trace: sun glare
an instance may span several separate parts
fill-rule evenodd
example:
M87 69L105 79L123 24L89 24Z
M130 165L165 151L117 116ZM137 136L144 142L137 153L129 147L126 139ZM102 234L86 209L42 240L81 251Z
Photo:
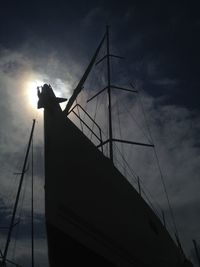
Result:
M58 97L62 97L62 92L64 92L64 97L69 98L70 96L70 86L67 82L63 82L63 81L59 79L55 79L55 82L51 81L50 77L45 77L45 76L41 79L40 77L42 76L31 74L29 74L25 76L23 80L23 86L25 95L27 100L28 108L33 110L37 110L37 105L38 99L37 91L37 87L40 87L44 85L45 83L52 84L54 93ZM61 109L64 109L66 105L66 103L61 103ZM39 109L39 113L42 109Z

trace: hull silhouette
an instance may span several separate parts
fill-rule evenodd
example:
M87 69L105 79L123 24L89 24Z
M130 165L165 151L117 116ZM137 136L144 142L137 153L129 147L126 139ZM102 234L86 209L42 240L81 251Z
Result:
M180 251L161 222L146 203L132 186L111 162L109 158L105 157L95 146L73 123L61 110L54 94L48 97L44 90L40 95L40 105L44 107L45 165L45 205L50 267L65 266L76 266L80 263L89 266L113 266L130 267L157 266L168 267L183 266L184 258Z

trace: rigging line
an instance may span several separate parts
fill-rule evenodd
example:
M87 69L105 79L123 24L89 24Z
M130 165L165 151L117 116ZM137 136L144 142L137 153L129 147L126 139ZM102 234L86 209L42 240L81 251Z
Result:
M114 144L116 147L122 158L126 164L128 168L131 173L132 177L136 180L134 181L137 181L137 178L138 176L133 170L130 166L128 162L127 162L125 158L120 151L116 144ZM159 207L161 209L160 205L155 200L149 191L145 186L142 180L139 180L142 182L142 186L143 186L142 190L148 201L149 197L148 199L146 192L144 191L144 187L145 189L148 193L149 195L152 199ZM155 210L154 209L158 212L156 212L159 218L161 219L161 217L157 209L157 207L156 209L153 205L154 208L151 209Z
M3 198L6 210L9 211L13 209L13 199L15 198L16 194L16 189L15 187L18 181L17 177L21 174L19 173L15 173L13 174L15 178L14 177L14 182L12 178L9 178L8 180L9 182L7 188L9 188L8 194L6 196L6 200L5 197L4 198L2 194L2 198Z
M84 111L83 117L83 121L85 121L85 118L88 107L87 103L88 105L87 101L85 101L85 105L84 108L86 112L85 113ZM87 96L88 95L87 88L85 91L85 95ZM87 100L87 97L86 98Z
M118 100L117 103L117 112L118 122L119 128L120 138L122 141L122 136L121 125L119 113L119 109ZM121 148L123 156L124 154L124 145L125 144L121 143ZM126 177L126 172L125 163L123 164L124 166L124 173Z
M93 120L95 121L96 119L97 111L102 102L103 97L101 94L100 99L97 97L96 105L95 110L95 112ZM95 123L94 125L94 122L92 122L92 132L94 128ZM91 135L90 140L92 139L93 134L91 131Z
M175 232L177 235L178 236L179 236L176 223L175 218L172 207L170 202L169 197L166 186L164 179L164 178L161 168L157 153L157 152L155 148L155 146L153 147L155 156L157 163L158 168L159 170L160 176L163 186L166 197L168 204L172 220L174 227Z
M145 193L147 192L149 192L148 193L151 198L160 209L161 211L162 209L160 205L155 199L149 191L144 184L144 183L141 179L140 182L142 183L143 189L142 187L142 192L143 192L147 199L147 200L149 199L150 204L151 202L148 196L147 197L147 193ZM130 166L129 164L121 153L119 149L118 148L117 146L117 148L118 150L122 158L125 162L128 168L131 173L132 176L135 180L137 183L138 176L133 170ZM156 207L153 206L153 203L152 205L156 210L158 212L156 212L159 218L161 218L161 214L160 216L159 212ZM146 190L147 191L146 192L144 191ZM116 147L116 144L115 145Z
M149 123L148 122L145 110L143 104L142 98L139 89L138 91L138 100L139 100L142 111L144 118L148 133L151 140L149 141L153 143L154 143L153 140L151 132Z
M25 183L23 187L21 201L20 199L19 209L20 207L18 215L19 221L21 220L23 211L23 205L26 193L27 187L27 179L25 179ZM20 227L19 223L16 227L15 237L14 240L12 260L14 261L15 257L17 243L20 231Z
M18 204L21 190L25 173L26 171L27 161L29 153L31 143L31 139L33 134L35 124L35 120L33 120L31 131L29 139L27 148L23 165L21 176L18 188L16 197L14 206L10 223L8 232L5 246L4 250L2 263L5 264L6 260L7 260L7 256L9 245L11 238L13 227L14 222L16 214Z
M91 88L95 88L96 90L95 85L99 86L101 82L101 77L100 73L102 73L103 68L102 64L99 68L100 68L100 70L97 68L96 67L93 74L95 75L91 76L90 81L90 86ZM96 103L96 105L94 119L95 120L98 107L100 104L99 102L98 104L99 98L96 99L98 99ZM86 89L88 97L89 97L89 95L88 91L90 91L90 96L92 92L93 95L93 90L90 90ZM92 124L92 130L94 129L94 121ZM92 139L92 132L91 133L90 140ZM88 108L88 104L86 101L86 105ZM89 130L88 133L87 135L89 135Z
M125 162L130 171L136 182L137 182L138 176L133 170L130 166L129 164L119 150L119 154L120 153L122 158ZM148 193L149 195L156 204L161 208L160 206L151 194L144 184L142 180L139 181L142 183L143 187L143 191L145 194L144 187L145 189Z
M105 116L105 123L101 127L102 139L103 139L107 140L108 138L108 118L109 117ZM107 95L106 94L102 94L102 99L101 104L102 102L102 107L103 111L106 111L107 110L106 106L105 102L106 104L105 98L107 98ZM104 153L104 155L108 157L108 142L105 146ZM105 128L103 131L102 127L106 127Z
M123 107L124 107L126 111L129 115L139 128L142 132L144 136L145 137L146 137L149 142L152 143L152 142L147 135L142 127L137 121L134 116L128 109L124 104L123 102Z
M97 111L99 100L98 96L96 99L95 113L94 114L93 120L95 121L96 119ZM92 132L91 130L90 140L92 140L93 133L92 133L94 126L94 122L92 122Z
M89 99L89 96L88 89L86 86L84 93L85 91L85 99L87 99L85 100ZM84 108L87 113L88 109L88 105L87 101L85 101L85 103L83 104L85 104ZM86 114L84 111L83 117L83 121L85 121ZM88 135L87 133L86 136Z
M9 187L9 192L6 197L6 202L4 197L5 205L6 207L7 205L7 210L13 210L14 205L13 203L13 199L15 199L16 195L16 184L20 181L17 179L20 174L21 176L21 172L17 173L14 173L14 178L15 176L14 182L12 178L10 179L9 177L8 189ZM18 170L19 166L20 164L21 166L21 157L17 157L16 164ZM22 134L24 134L24 137L22 138L26 139L28 135L27 132ZM24 148L22 150L23 153L20 154L25 154L26 148L26 146L24 146ZM25 172L27 171L26 169ZM27 165L28 167L28 164Z
M97 84L98 84L101 79L101 75L98 75L98 71L100 73L102 73L103 68L104 69L102 65L102 63L100 66L92 67L94 68L90 71L93 71L93 75L90 75L89 79L88 79L87 83L90 83L90 87L93 87L94 81L96 85ZM89 91L88 96L87 100L88 99L89 99L93 93L93 90L89 90L87 89L88 87L86 86L86 90ZM87 102L86 104L88 104Z
M109 120L108 116L105 116L106 120L106 139L110 138L109 137ZM109 157L109 143L106 144L107 157ZM107 112L108 106L108 104L106 100L105 105L105 109ZM106 95L106 99L107 101L107 97Z
M146 193L144 189L144 185L142 189L141 187L141 190L146 198L147 201L152 209L155 213L156 215L157 213L158 219L159 217L161 221L161 215L160 215L158 210L157 209L150 200ZM127 161L124 158L124 160L127 165L129 169L129 174L132 181L134 182L134 179L136 184L137 182L137 178L139 177L135 175L137 174L134 174L133 170L131 169ZM153 200L154 200L149 191L148 192L149 194L152 199ZM122 164L116 159L116 160L122 167ZM118 150L120 152L118 147L115 144L115 146Z
M174 229L177 236L179 236L176 223L175 218L171 204L169 198L166 186L164 179L164 176L162 172L159 160L155 146L155 144L153 148L153 149L158 168L160 175L161 181L163 186L167 201L171 217ZM153 144L154 144L152 136L151 131L149 124L147 120L146 114L143 105L142 100L139 93L138 93L140 101L142 110L144 115L145 120L147 128L149 132L149 135Z
M138 175L136 174L130 166L128 162L127 162L125 158L122 154L118 148L116 144L114 144L118 150L118 151L120 154L122 158L125 162L128 168L131 173L131 174L137 183L137 181ZM158 202L157 202L149 191L144 184L145 183L141 180L140 180L143 186L143 193L144 193L146 194L144 190L145 187L145 189L148 193L149 195L152 199L158 206L161 210L162 209ZM159 216L160 218L160 215Z
M101 70L99 71L98 70L98 68L97 68L94 69L94 72L93 75L94 73L93 77L91 74L90 80L87 81L90 83L90 88L93 88L94 83L98 85L99 85L100 81L100 77L101 77L98 72L99 72L102 72L100 71L102 70L102 64L99 68L100 68L101 68ZM85 89L86 99L89 99L91 95L92 93L93 95L93 90L89 90L87 85ZM88 103L86 100L85 107L86 112L88 107ZM86 113L84 113L83 118L84 121L85 119ZM87 137L89 134L89 130L87 135L86 133Z
M9 182L7 187L9 188L8 194L7 195L5 200L5 196L4 198L2 194L3 203L4 201L5 210L8 212L13 209L13 200L15 196L15 187L17 183L17 180L18 174L14 174L14 176L15 178L13 182L12 178L9 178Z

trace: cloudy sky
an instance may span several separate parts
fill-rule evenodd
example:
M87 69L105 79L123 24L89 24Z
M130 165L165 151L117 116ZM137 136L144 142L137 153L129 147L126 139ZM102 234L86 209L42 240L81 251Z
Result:
M187 255L195 260L192 244L194 238L200 243L200 174L200 144L199 140L200 126L200 95L199 91L200 83L199 67L200 57L199 49L200 45L200 19L198 1L121 1L81 1L13 1L5 1L1 6L0 29L0 150L1 173L0 178L0 225L5 226L8 222L11 209L19 176L12 173L20 172L33 118L37 119L34 141L35 145L35 187L36 197L35 210L36 232L36 256L37 266L48 266L45 245L43 190L44 181L43 168L43 146L42 113L35 110L36 93L35 88L45 82L50 83L58 96L69 97L84 71L104 32L106 24L110 24L111 46L112 51L124 57L124 60L115 62L120 71L116 71L113 63L112 72L112 78L123 85L133 82L141 94L145 111L159 158L183 246ZM166 200L163 195L163 190L156 167L151 167L154 160L154 152L135 148L134 153L124 147L128 159L133 161L132 168L141 177L141 181L153 196L157 209L162 208L165 212L170 229L170 221ZM28 238L30 229L30 177L27 176L20 203L21 224L14 234L16 241L11 243L10 258L20 263L30 266L30 247ZM114 112L120 116L122 129L127 129L128 119L132 120L133 127L132 136L126 130L121 133L124 137L139 141L147 141L145 135L144 117L137 99L131 96L114 94L113 99L115 106ZM90 94L94 81L91 77L88 91L84 92L79 100L84 102L86 92ZM5 230L0 230L1 237L0 244L3 249ZM101 113L100 120L102 121L104 113ZM121 119L124 113L126 119ZM134 180L132 185L137 186Z

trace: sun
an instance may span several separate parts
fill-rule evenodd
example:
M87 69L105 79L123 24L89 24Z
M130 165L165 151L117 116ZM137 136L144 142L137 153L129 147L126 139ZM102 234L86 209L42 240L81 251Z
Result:
M70 87L69 83L65 82L60 79L55 79L55 81L52 81L51 77L45 75L41 75L33 73L28 73L26 74L25 74L22 80L23 88L23 90L27 105L28 108L31 112L36 110L40 112L44 109L37 109L38 98L37 91L37 87L41 88L44 84L52 84L54 89L53 90L56 96L58 97L62 97L62 92L64 92L64 97L69 99L70 95ZM61 109L65 109L66 103L65 102L60 104L61 108Z
M37 87L40 87L44 85L44 82L41 80L31 80L33 81L28 81L26 85L26 90L29 103L29 104L32 108L37 109L38 96L37 95Z

